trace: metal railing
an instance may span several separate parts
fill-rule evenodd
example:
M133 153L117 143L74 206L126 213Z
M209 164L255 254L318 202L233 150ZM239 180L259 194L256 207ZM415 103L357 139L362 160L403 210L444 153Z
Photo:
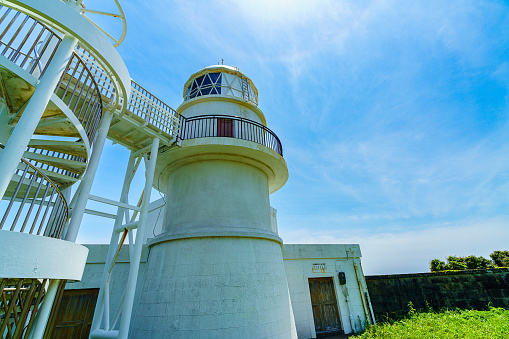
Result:
M113 79L87 50L78 45L57 87L55 92L71 109L78 117L84 120L84 126L91 143L99 122L102 102L106 106L115 102L117 95ZM60 43L61 38L43 24L27 15L7 7L0 6L0 54L38 78L42 76ZM178 134L179 122L178 114L170 107L133 80L131 86L131 93L127 109L147 122L164 132L174 136ZM92 91L88 91L90 86L94 87Z
M35 317L45 293L45 287L47 283L47 278L42 280L29 278L23 279L0 278L0 338L18 339L25 338L35 323Z
M136 82L131 79L131 92L127 106L127 110L133 114L141 118L151 125L170 135L176 136L178 134L179 122L179 114L165 103ZM77 46L75 51L85 63L95 79L98 88L104 102L109 103L114 101L117 94L112 80L110 76L84 48Z
M234 116L208 115L186 118L181 115L181 121L179 139L183 140L207 137L225 137L241 139L254 142L265 146L275 151L283 157L283 152L281 143L277 135L265 126L254 121Z
M44 73L56 50L60 43L61 38L51 30L44 25L29 16L0 5L0 54L6 57L6 58L35 76L36 78L40 78Z
M68 218L68 205L58 186L53 183L52 180L45 175L37 168L26 160L21 158L20 165L14 174L4 196L4 200L0 201L0 211L3 215L0 221L0 230L5 229L12 231L40 235L60 239ZM1 144L0 148L5 148Z
M179 122L179 114L169 106L148 91L133 80L131 80L131 92L128 105L127 106L127 110L143 119L148 123L158 128L162 131L170 135L176 136L178 134Z
M75 49L75 53L84 61L90 72L93 76L98 87L100 93L104 102L109 104L114 102L117 95L114 83L111 77L99 64L96 60L89 52L79 45L77 45Z
M73 53L55 89L55 93L71 110L76 116L82 125L88 137L90 146L92 145L102 114L103 109L102 104L102 100L97 83L95 82L94 77L83 60L75 53Z

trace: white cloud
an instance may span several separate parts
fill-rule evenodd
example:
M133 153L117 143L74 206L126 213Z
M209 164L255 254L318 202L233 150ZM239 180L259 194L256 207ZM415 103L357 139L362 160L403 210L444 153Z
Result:
M361 247L363 268L366 275L429 272L429 262L435 258L443 260L450 255L466 256L470 255L483 256L489 259L489 254L496 250L507 250L509 235L509 216L489 219L472 221L466 220L451 224L423 226L424 229L413 231L389 232L374 233L364 230L357 230L349 229L333 231L320 231L315 228L311 229L302 228L295 230L280 232L285 243L324 244L359 243Z

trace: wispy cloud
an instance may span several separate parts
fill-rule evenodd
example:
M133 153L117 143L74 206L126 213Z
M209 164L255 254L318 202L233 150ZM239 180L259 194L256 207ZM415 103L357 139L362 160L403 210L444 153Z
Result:
M450 255L466 256L470 255L483 256L489 259L489 254L496 250L505 249L509 238L508 217L504 218L493 218L485 220L462 220L455 223L427 225L424 229L413 231L391 232L372 232L365 230L358 230L318 231L314 228L296 229L284 234L285 243L303 243L307 244L320 243L332 244L337 243L360 243L365 275L428 272L431 259L437 258L443 260Z

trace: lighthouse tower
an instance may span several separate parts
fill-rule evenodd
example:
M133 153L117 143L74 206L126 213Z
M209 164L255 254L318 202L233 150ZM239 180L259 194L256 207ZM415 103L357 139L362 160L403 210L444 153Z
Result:
M131 334L135 338L297 338L281 250L282 242L271 219L269 195L282 187L288 179L288 172L279 139L266 125L265 115L258 107L258 92L252 81L235 67L216 65L205 68L192 75L184 85L184 101L177 110L182 116L178 146L160 148L153 186L166 194L162 232L149 242L150 252L143 285Z

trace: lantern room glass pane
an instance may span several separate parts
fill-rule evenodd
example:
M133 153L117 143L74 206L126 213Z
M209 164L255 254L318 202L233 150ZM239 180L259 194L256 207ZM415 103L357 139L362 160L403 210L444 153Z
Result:
M206 95L214 95L221 94L222 73L218 72L216 73L208 73L197 78L193 80L192 84L187 88L186 100L188 100L199 96Z

